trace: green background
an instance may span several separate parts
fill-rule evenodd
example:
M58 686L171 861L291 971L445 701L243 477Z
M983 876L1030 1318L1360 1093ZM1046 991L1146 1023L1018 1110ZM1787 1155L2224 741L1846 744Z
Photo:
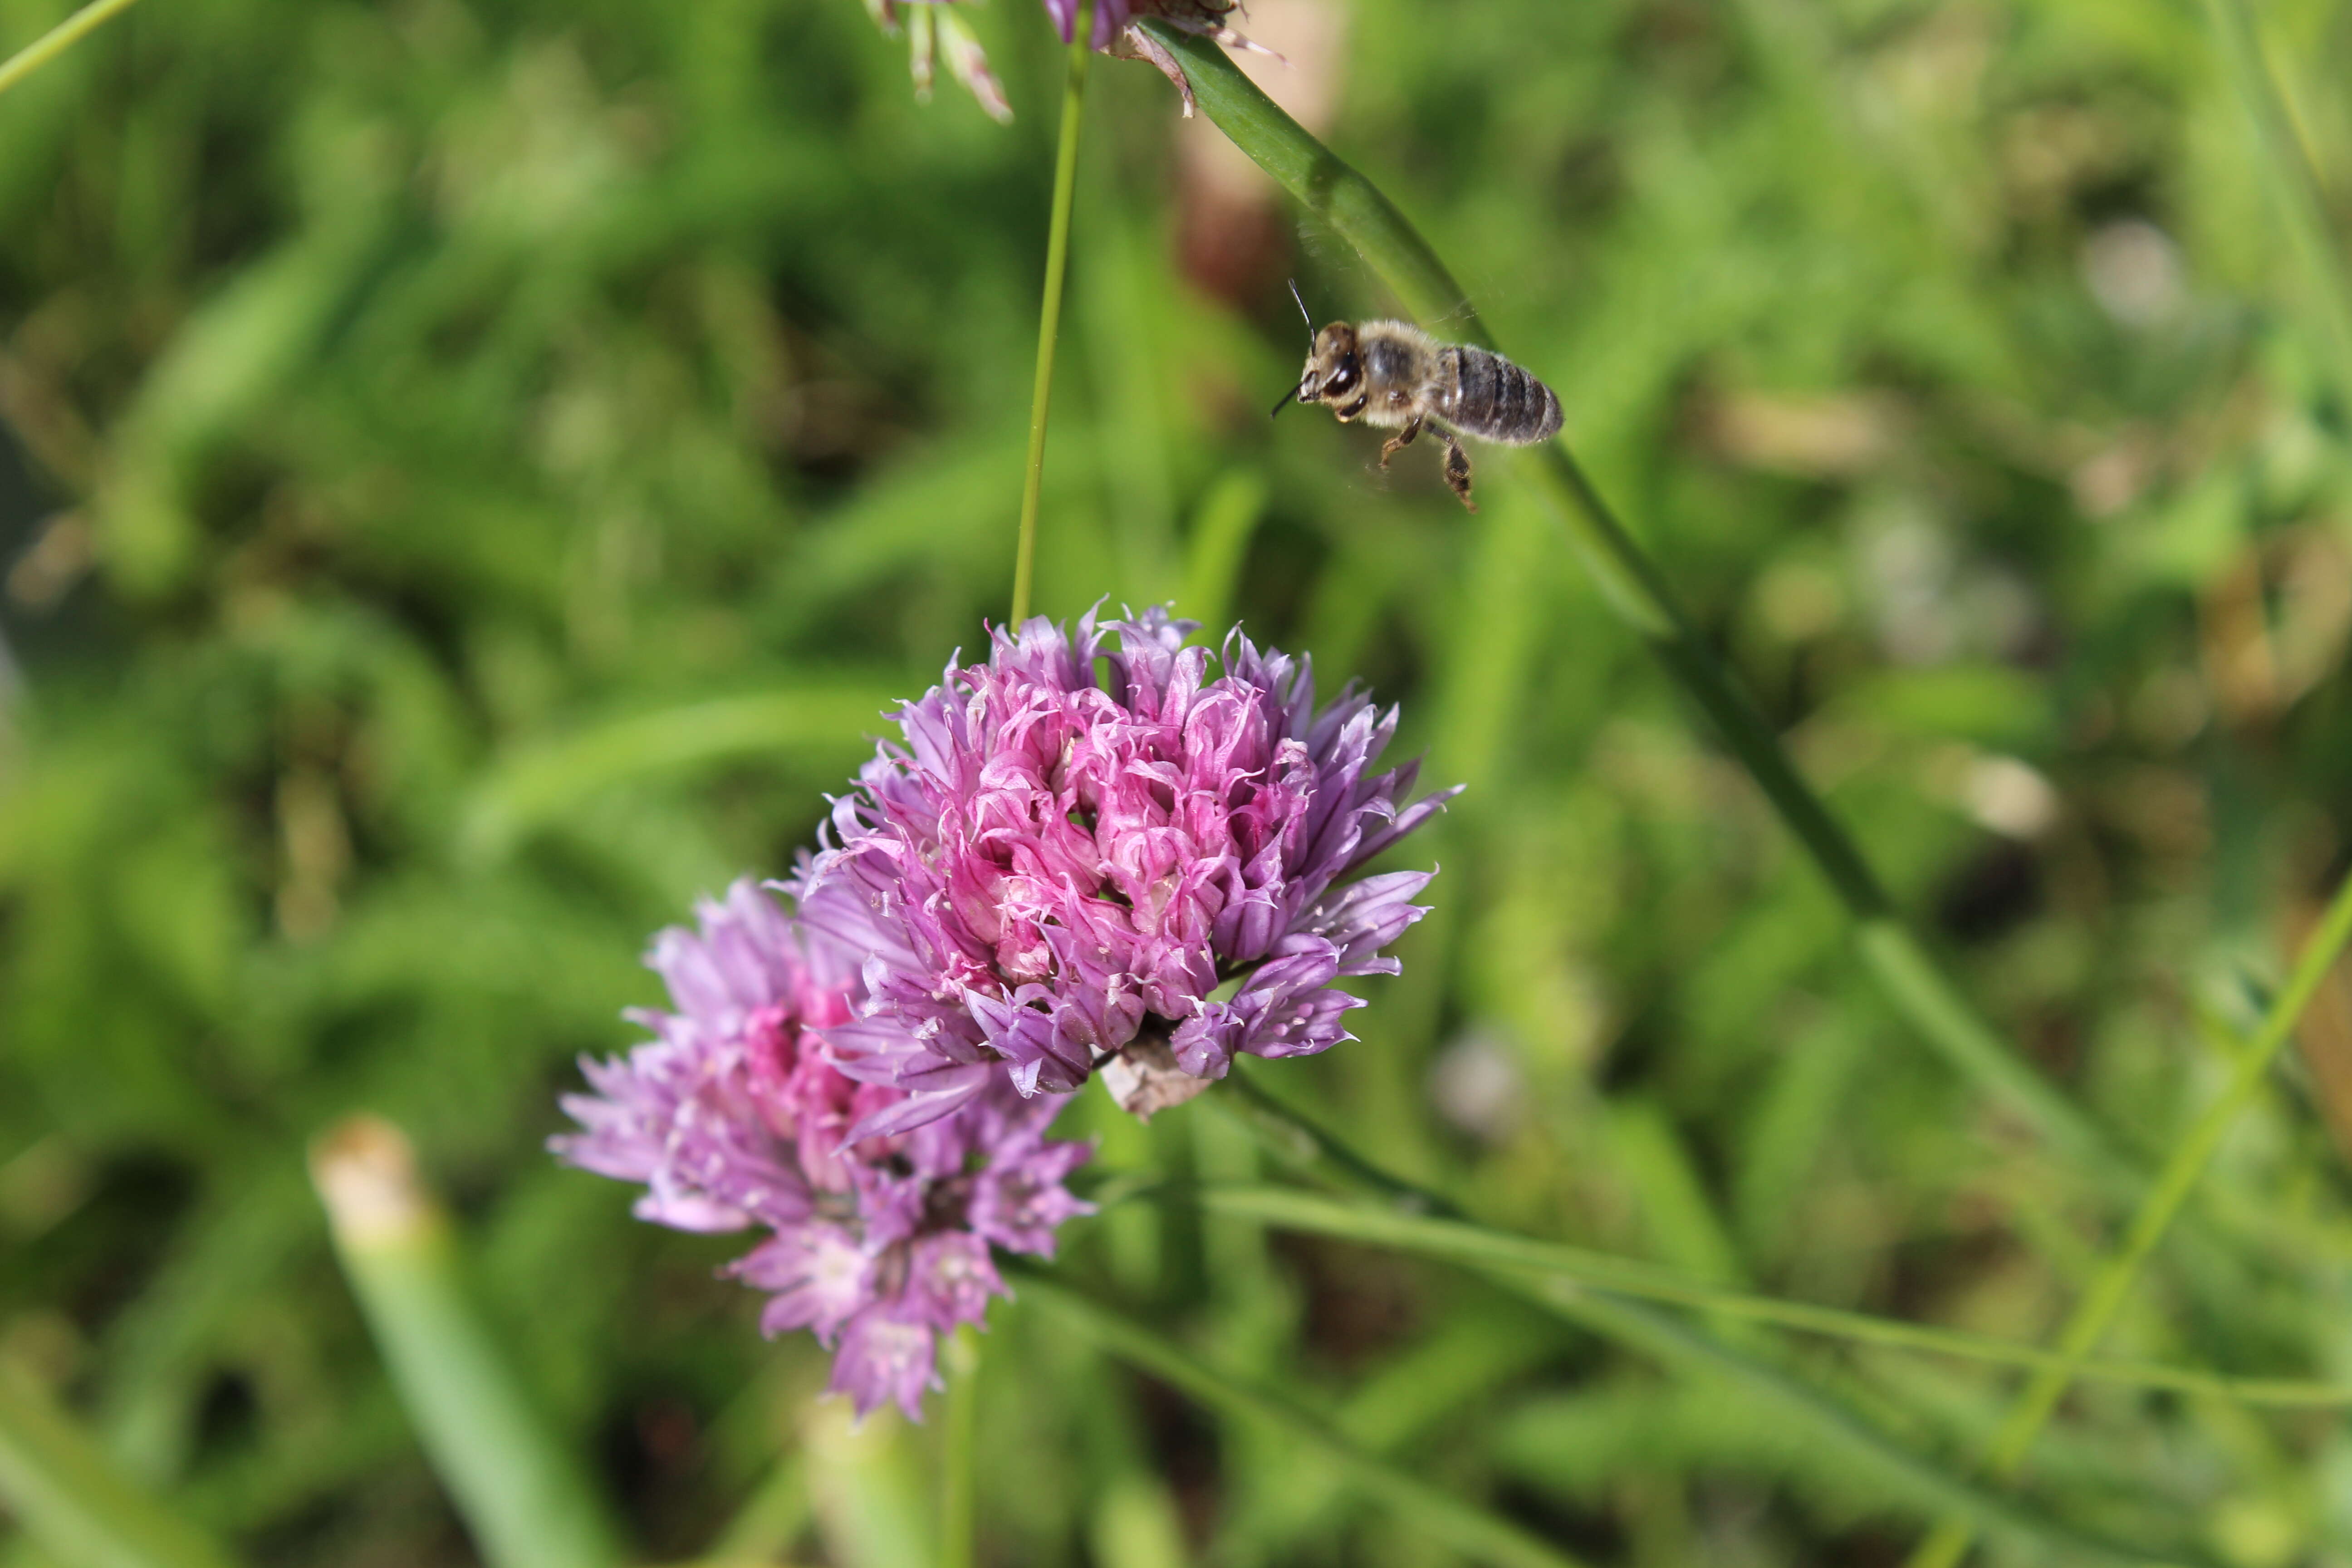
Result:
M399 1121L451 1203L495 1331L651 1558L700 1553L775 1457L809 1450L806 1563L924 1562L933 1429L839 1434L812 1343L759 1340L756 1297L710 1273L742 1245L635 1224L624 1192L544 1154L577 1054L625 1047L646 935L743 870L782 871L882 724L1007 602L1061 61L1026 0L970 10L1019 115L1002 129L951 84L916 105L903 52L846 0L514 3L151 0L0 102L0 621L13 661L0 732L0 1350L58 1388L128 1467L263 1564L471 1562L329 1252L302 1147L352 1109ZM2224 1076L2212 1027L2249 1024L2347 855L2352 601L2351 380L2201 11L2182 0L1356 0L1327 137L1436 243L1508 352L1559 390L1576 447L1988 1015L2151 1164ZM1482 1216L1774 1293L2032 1340L2047 1336L2113 1233L2113 1209L1953 1078L1857 973L1842 913L1763 804L1490 455L1466 516L1419 447L1380 477L1368 433L1264 405L1297 372L1293 271L1320 319L1393 310L1346 247L1277 205L1265 236L1202 231L1172 153L1173 91L1146 66L1096 62L1038 555L1043 610L1174 600L1403 703L1400 746L1468 793L1392 862L1444 868L1349 1046L1260 1075L1391 1166L1458 1192ZM1328 1414L1359 1440L1606 1563L1895 1563L1919 1520L1720 1387L1681 1381L1436 1266L1136 1202L1066 1230L1068 1276ZM1433 1564L1455 1559L1348 1494L1318 1460L1092 1357L1041 1314L999 1304L982 1381L982 1558L1003 1564ZM2113 1351L2256 1374L2352 1375L2352 991L2327 991L2126 1313ZM2027 1479L2052 1514L2247 1568L2352 1562L2352 1449L2341 1418L2101 1388L2072 1398ZM1799 1342L1789 1363L1958 1471L1998 1418L2014 1378L1948 1362ZM2352 191L2352 6L2267 5L2263 37L2325 190ZM1087 1094L1064 1125L1103 1135L1100 1167L1249 1178L1257 1158L1234 1128L1190 1110L1139 1128ZM58 5L0 0L0 53L60 17ZM1223 296L1187 274L1188 244L1246 261ZM0 1522L0 1563L47 1562Z

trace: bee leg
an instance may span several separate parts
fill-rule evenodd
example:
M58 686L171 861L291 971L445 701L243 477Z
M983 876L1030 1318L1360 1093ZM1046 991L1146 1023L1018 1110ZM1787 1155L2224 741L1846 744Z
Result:
M1444 436L1446 446L1444 470L1445 480L1467 510L1474 512L1478 510L1472 499L1470 462L1458 439L1449 431Z
M1381 450L1379 465L1384 470L1395 453L1412 443L1421 433L1423 427L1423 419L1416 417L1406 425L1398 434L1386 440Z

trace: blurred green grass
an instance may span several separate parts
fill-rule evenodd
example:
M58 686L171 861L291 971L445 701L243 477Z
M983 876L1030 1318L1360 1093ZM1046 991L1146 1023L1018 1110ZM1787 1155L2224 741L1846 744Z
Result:
M300 1171L304 1141L355 1106L401 1120L456 1200L497 1327L654 1556L698 1552L808 1420L816 1352L758 1341L751 1296L708 1275L728 1247L631 1223L623 1195L541 1153L573 1056L625 1044L645 935L743 868L783 868L894 697L919 690L1007 592L1059 62L1034 9L1006 0L973 13L1021 118L1003 131L950 89L913 105L899 53L845 0L545 5L143 5L0 102L0 620L15 666L0 769L0 1348L68 1393L126 1463L263 1563L469 1562L345 1292ZM1359 3L1348 5L1330 140L1433 236L1510 351L1559 388L1579 447L1990 1014L2139 1153L2158 1151L2226 1076L2193 1014L2248 1021L2343 860L2352 755L2346 384L2260 176L2261 153L2195 6L2102 0ZM1413 858L1445 872L1352 1045L1281 1077L1360 1145L1508 1223L1785 1295L2021 1338L2045 1337L2088 1273L2112 1215L1916 1047L1848 959L1843 917L1496 463L1465 519L1422 463L1378 479L1362 433L1262 409L1297 366L1287 270L1324 316L1390 308L1342 247L1202 207L1153 72L1106 63L1095 73L1039 564L1044 609L1179 596L1404 702L1404 745L1471 788ZM1068 1266L1222 1363L1287 1388L1354 1440L1611 1563L1885 1563L1914 1538L1881 1495L1719 1390L1679 1383L1434 1266L1139 1204L1073 1229ZM1423 1564L1454 1559L1357 1507L1318 1459L1120 1372L1019 1305L999 1312L983 1368L983 1562ZM2111 1348L2243 1373L2352 1374L2343 1149L2352 1135L2352 992L2332 992L2199 1199L2248 1248L2172 1239ZM2352 1454L2338 1419L2085 1387L2028 1471L2035 1503L2076 1524L2258 1567L2352 1559ZM1801 1345L1791 1359L1927 1450L1974 1451L2014 1379L1893 1352ZM2299 0L2263 11L2268 52L2328 193L2352 182L2352 6ZM866 1469L813 1453L814 1561L889 1563L929 1436L879 1432ZM1108 1164L1249 1179L1257 1156L1204 1117L1120 1122L1087 1100ZM0 50L37 35L64 6L0 0Z

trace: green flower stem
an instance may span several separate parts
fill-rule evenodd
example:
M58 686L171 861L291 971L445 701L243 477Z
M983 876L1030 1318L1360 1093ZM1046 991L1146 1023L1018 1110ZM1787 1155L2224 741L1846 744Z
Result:
M1282 1230L1326 1237L1491 1269L1508 1269L1548 1289L1580 1289L1702 1310L1713 1316L1759 1322L1858 1343L2016 1366L2053 1368L2069 1364L2063 1352L2032 1344L1790 1300L1730 1291L1645 1262L1535 1239L1461 1221L1326 1197L1287 1186L1168 1187L1154 1195L1248 1217ZM2285 1379L2238 1378L2195 1369L2130 1361L2090 1360L2072 1364L2076 1374L2088 1379L2220 1397L2248 1405L2327 1408L2352 1405L2352 1385Z
M2036 1437L2117 1316L2143 1267L2175 1219L2229 1130L2255 1097L2309 1003L2352 938L2352 877L2347 877L2299 956L2287 985L2274 1000L2254 1037L2239 1051L2227 1086L2177 1142L2116 1249L2100 1269L2062 1331L2058 1342L2059 1362L2036 1372L2014 1404L1989 1449L1987 1470L2004 1482L2017 1475ZM1911 1560L1912 1568L1950 1568L1963 1558L1971 1540L1965 1523L1949 1519L1939 1525Z
M1735 1385L1759 1417L1778 1422L1874 1481L1886 1495L1925 1514L1966 1518L1973 1527L2069 1561L2154 1563L2175 1561L2083 1535L1954 1474L1899 1444L1849 1409L1777 1368L1666 1315L1524 1263L1474 1264L1488 1279L1559 1317L1689 1375ZM1244 1124L1262 1131L1270 1152L1292 1162L1310 1148L1313 1173L1376 1199L1381 1207L1365 1210L1371 1222L1402 1226L1399 1194L1413 1194L1423 1214L1443 1215L1457 1212L1446 1199L1375 1167L1331 1134L1253 1087L1243 1095L1254 1104ZM1509 1246L1504 1233L1487 1232L1488 1245ZM1238 1069L1225 1082L1245 1082Z
M232 1568L233 1560L193 1526L169 1512L132 1484L28 1374L0 1357L0 1504L47 1553L69 1568Z
M2242 0L2206 0L2204 9L2218 41L2232 89L2252 121L2260 154L2260 174L2284 222L2288 238L2322 328L2327 351L2325 371L2341 404L2352 408L2352 284L2328 218L2321 184L2264 59L2255 23Z
M1507 1568L1578 1568L1578 1560L1502 1518L1360 1448L1318 1416L1277 1395L1227 1376L1151 1329L1025 1265L1011 1269L1021 1300L1037 1302L1055 1313L1107 1352L1202 1403L1261 1424L1316 1451L1349 1477L1366 1500L1384 1506L1475 1559Z
M356 1116L331 1130L311 1149L311 1174L327 1209L338 1257L422 1446L490 1568L612 1568L623 1556L601 1500L540 1420L465 1290L449 1224L417 1176L407 1140L387 1122Z
M942 1435L943 1447L940 1561L942 1568L972 1568L976 1556L979 1380L982 1349L977 1331L967 1323L946 1339L943 1358L948 1382Z
M1068 57L1058 142L1027 456L1019 530L1010 623L1016 626L1029 615L1033 593L1036 528L1041 500L1045 451L1056 344L1066 270L1085 85L1089 61L1095 0L1085 0L1075 25Z
M1620 523L1561 440L1518 453L1520 470L1562 521L1579 555L1612 608L1648 641L1654 654L1710 718L1857 921L1860 953L1896 1006L1961 1073L2036 1125L2052 1142L2119 1188L2137 1189L2128 1167L2094 1124L1974 1014L1898 919L1892 901L1855 845L1790 762L1774 731L1682 612L1660 570ZM1491 348L1495 343L1436 253L1375 185L1338 158L1271 101L1215 45L1153 20L1139 24L1182 62L1202 110L1244 152L1365 258L1412 313L1425 321L1443 319L1462 338Z
M0 65L0 94L5 92L64 54L79 41L132 5L135 0L92 0L58 25Z

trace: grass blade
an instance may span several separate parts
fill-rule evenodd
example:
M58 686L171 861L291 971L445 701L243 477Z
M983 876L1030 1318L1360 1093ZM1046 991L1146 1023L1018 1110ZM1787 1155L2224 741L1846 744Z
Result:
M135 0L93 0L0 65L0 94L8 90L58 58L90 33L129 7Z
M1735 1386L1760 1420L1787 1422L1822 1447L1842 1456L1858 1473L1873 1476L1887 1498L1926 1513L1942 1510L1967 1519L1979 1530L2063 1562L2154 1565L2184 1562L2179 1556L2145 1552L2074 1531L1963 1479L1895 1442L1857 1415L1778 1369L1691 1328L1633 1302L1522 1281L1513 1286L1519 1293L1592 1331L1684 1373Z
M2287 984L2273 1003L2255 1036L2239 1051L2229 1083L2177 1142L2114 1254L2105 1261L2061 1331L2056 1363L2038 1370L2012 1406L1990 1447L1987 1468L2003 1481L2017 1475L2036 1437L2117 1316L2147 1260L2176 1218L2228 1131L2259 1091L2278 1055L2293 1036L2295 1026L2352 937L2352 877L2347 878L2300 955ZM1940 1524L1912 1560L1914 1568L1950 1568L1964 1557L1970 1539L1966 1524L1952 1519Z
M2232 89L2252 122L2260 153L2260 174L2284 223L2289 242L2323 330L2326 377L2344 405L2352 406L2352 283L2330 225L2322 187L2309 154L2292 121L2263 55L2255 21L2242 0L2205 0L2204 9L2218 42Z
M233 1560L193 1526L163 1509L131 1482L28 1374L0 1357L0 1499L31 1538L65 1568L232 1568Z
M861 1421L843 1398L819 1400L803 1418L802 1448L808 1458L810 1491L827 1562L843 1568L935 1568L939 1548L931 1497L926 1493L909 1425L893 1409L886 1408Z
M1018 1272L1020 1294L1047 1307L1113 1355L1202 1403L1265 1425L1318 1452L1347 1474L1369 1500L1380 1503L1479 1561L1512 1568L1577 1568L1577 1560L1507 1521L1364 1451L1317 1416L1276 1394L1242 1384L1202 1362L1156 1331L1025 1267Z
M943 1426L940 1568L972 1568L976 1556L979 1382L982 1351L977 1331L968 1323L945 1338L943 1360L948 1384Z
M409 1144L400 1131L377 1118L354 1117L331 1129L311 1149L312 1178L328 1210L338 1256L424 1448L490 1568L606 1568L623 1558L604 1509L569 1454L546 1429L466 1295L447 1221L418 1179Z
M602 721L568 734L527 744L499 763L478 787L464 814L463 837L471 853L496 856L587 796L624 781L758 756L793 754L797 767L809 759L854 761L880 725L880 716L893 700L889 687L857 683L715 699Z
M796 1450L780 1458L714 1542L703 1561L710 1563L772 1563L805 1531L813 1515L805 1461Z
M1859 952L1892 1001L1957 1070L2033 1123L2048 1139L2118 1189L2137 1186L2127 1164L2092 1121L1977 1016L1895 916L1895 907L1859 849L1790 761L1770 725L1682 612L1659 568L1632 538L1576 463L1564 438L1517 454L1521 471L1565 524L1578 555L1614 610L1647 640L1654 653L1710 718L1858 923ZM1494 342L1436 253L1376 185L1333 154L1263 93L1215 45L1158 21L1139 23L1183 64L1201 110L1239 147L1357 251L1422 321L1447 320L1449 333L1491 348Z
M1166 1189L1166 1196L1196 1202L1204 1209L1249 1216L1278 1229L1323 1236L1490 1269L1508 1269L1525 1278L1611 1295L1669 1304L1862 1344L2024 1367L2054 1368L2070 1364L2063 1352L2042 1346L1781 1299L1731 1291L1655 1265L1436 1216L1409 1214L1283 1187L1253 1185ZM2352 1386L2300 1380L2234 1377L2195 1369L2130 1361L2090 1360L2073 1364L2077 1375L2100 1381L2228 1398L2250 1405L2326 1408L2352 1406Z
M1481 1270L1505 1288L1593 1332L1685 1373L1737 1384L1749 1401L1879 1479L1887 1494L1927 1514L1967 1519L1971 1526L2040 1549L2058 1551L2064 1561L2154 1563L2183 1561L2088 1537L2029 1510L1910 1450L1836 1401L1756 1358L1633 1302L1593 1293L1580 1283L1548 1277L1532 1279L1524 1268L1497 1267ZM1451 1202L1380 1169L1312 1122L1254 1088L1244 1092L1253 1110L1248 1124L1264 1131L1276 1157L1295 1160L1302 1149L1312 1149L1317 1172L1388 1206L1372 1212L1391 1219L1417 1214L1461 1220ZM1235 1071L1225 1082L1246 1081Z

